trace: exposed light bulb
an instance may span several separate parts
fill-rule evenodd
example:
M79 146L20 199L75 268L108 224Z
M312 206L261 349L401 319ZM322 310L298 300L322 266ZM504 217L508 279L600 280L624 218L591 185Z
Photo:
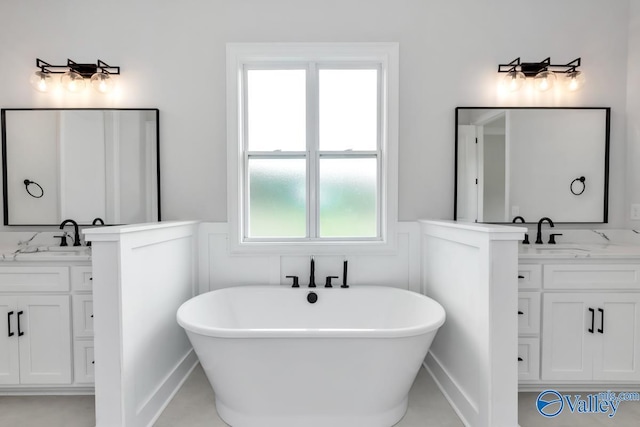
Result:
M40 71L36 71L31 77L30 82L33 88L38 91L45 93L51 90L54 85L54 81L51 74L46 72Z
M112 90L114 85L114 81L108 73L98 72L92 75L90 84L94 89L100 93L104 94L108 93Z
M547 78L543 78L540 83L539 85L539 89L543 91L549 89L549 83Z
M545 70L537 74L534 79L535 84L536 88L540 91L546 91L552 88L556 78L555 73Z
M503 80L503 84L506 90L510 92L514 92L518 90L523 86L525 79L525 75L521 72L516 71L512 71L507 74Z
M68 71L61 76L61 83L65 88L68 92L76 93L80 92L85 89L85 85L84 78L80 74L73 71Z
M584 84L585 80L583 72L578 71L575 71L567 73L566 82L567 89L570 91L576 91L582 88Z

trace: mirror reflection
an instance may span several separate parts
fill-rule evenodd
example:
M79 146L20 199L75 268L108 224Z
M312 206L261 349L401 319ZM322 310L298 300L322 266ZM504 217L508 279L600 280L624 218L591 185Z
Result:
M102 219L108 225L160 221L159 198L158 125L159 111L155 109L2 109L4 225L58 225L68 217L79 224L90 225L96 217Z
M610 108L456 108L456 177L454 218L461 221L501 223L511 223L516 216L522 216L529 223L534 223L543 217L551 217L554 222L575 223L607 223L608 160Z

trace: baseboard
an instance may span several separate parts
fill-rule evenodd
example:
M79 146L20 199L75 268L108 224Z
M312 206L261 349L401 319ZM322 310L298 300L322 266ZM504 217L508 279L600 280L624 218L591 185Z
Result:
M135 425L152 427L167 406L171 401L189 375L198 363L197 356L192 348L177 364L145 402L140 405L137 410Z
M465 392L460 388L456 382L448 373L446 369L430 351L423 362L424 367L434 380L436 384L460 419L466 427L470 427L474 425L470 420L477 420L479 413L477 406L467 397Z
M95 395L95 389L93 386L77 387L67 387L45 386L33 387L35 386L17 386L15 387L0 387L0 396L31 396L54 395L66 396L85 395Z

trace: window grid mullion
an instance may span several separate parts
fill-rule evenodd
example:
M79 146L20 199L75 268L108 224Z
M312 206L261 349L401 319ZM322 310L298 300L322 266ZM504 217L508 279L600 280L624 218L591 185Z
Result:
M319 237L319 190L318 185L319 173L318 158L319 136L319 91L318 68L316 63L311 62L308 67L307 88L307 120L308 118L307 133L308 167L308 221L307 225L308 229L308 238L315 239Z

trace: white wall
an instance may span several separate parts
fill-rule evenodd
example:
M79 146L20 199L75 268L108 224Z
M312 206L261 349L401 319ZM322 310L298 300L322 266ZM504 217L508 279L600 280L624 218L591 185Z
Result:
M291 0L190 0L183 2L163 0L114 0L102 3L80 0L0 2L0 65L0 105L8 107L156 107L161 110L162 182L163 218L226 221L225 88L225 42L264 41L392 41L400 43L400 132L399 217L402 221L423 218L453 218L454 112L455 106L508 105L557 106L612 106L611 175L611 226L621 226L628 212L624 198L625 140L626 76L629 0L542 0L535 2L504 0L421 1ZM498 64L508 62L519 56L526 60L541 60L549 56L560 63L581 56L589 82L583 91L569 95L563 93L502 95L496 90ZM117 94L107 97L96 95L43 95L32 90L27 80L34 69L36 56L51 63L63 63L69 58L80 61L102 60L123 67Z
M305 287L309 284L310 268L310 256L272 254L234 255L229 253L229 229L226 223L202 223L200 227L199 248L200 284L199 293L239 285L288 285L293 282L285 276L298 276L300 285ZM399 288L420 292L420 251L419 228L416 222L403 222L398 224L396 237L397 247L392 253L374 254L348 254L340 253L315 255L315 282L317 286L324 286L326 276L340 276L331 283L339 287L342 283L343 261L348 260L347 280L349 285L379 285Z
M640 204L640 170L638 167L638 162L640 158L640 2L632 0L630 10L629 38L628 53L629 51L628 63L628 74L627 107L628 114L627 121L628 149L627 163L628 179L626 187L628 198L630 204ZM640 228L640 221L630 221L631 227L635 229Z

